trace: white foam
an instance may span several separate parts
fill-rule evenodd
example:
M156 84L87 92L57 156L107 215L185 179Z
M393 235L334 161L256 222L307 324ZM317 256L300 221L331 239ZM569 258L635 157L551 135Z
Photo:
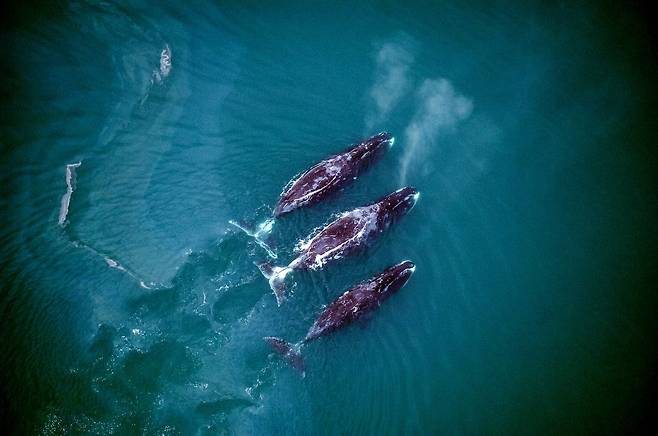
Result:
M163 81L170 74L172 67L172 53L167 43L162 50L160 55L159 68L153 71L153 77L152 82L154 81L159 83Z
M166 43L161 52L160 61L160 73L162 78L166 78L170 74L172 66L172 54L169 46Z
M172 68L172 53L170 47L166 43L162 50L160 55L159 68L154 70L152 74L151 85L155 82L159 83L169 76ZM142 105L145 101L148 96L148 90L146 94L142 99Z

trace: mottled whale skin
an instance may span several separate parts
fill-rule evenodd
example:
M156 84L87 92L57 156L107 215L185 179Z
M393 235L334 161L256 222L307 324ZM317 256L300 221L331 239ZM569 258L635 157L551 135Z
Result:
M382 198L376 202L341 214L333 221L319 231L309 239L298 246L300 253L287 267L272 267L268 264L259 265L261 272L266 276L279 304L284 300L284 281L287 274L295 270L309 269L314 270L320 269L330 262L354 253L375 239L391 224L411 210L419 197L417 190L411 187L404 187Z
M415 270L415 266L412 262L407 260L386 269L377 275L352 287L340 296L331 304L324 309L311 327L303 340L296 345L292 345L281 339L274 337L265 337L264 340L278 353L282 355L294 368L303 373L304 369L304 363L301 357L300 347L308 342L331 333L348 325L378 308L381 303L403 287L407 282Z
M364 140L342 152L334 155L316 164L291 182L280 196L273 213L274 217L278 217L299 208L312 205L320 201L330 194L335 192L350 183L372 164L379 160L394 143L394 139L389 133L383 132Z
M230 223L255 239L256 243L263 248L272 259L276 259L277 255L268 242L269 235L277 218L299 208L315 204L354 181L362 172L381 158L394 142L394 138L389 133L383 132L364 140L342 152L331 156L315 165L288 183L279 198L271 217L256 226L229 219Z

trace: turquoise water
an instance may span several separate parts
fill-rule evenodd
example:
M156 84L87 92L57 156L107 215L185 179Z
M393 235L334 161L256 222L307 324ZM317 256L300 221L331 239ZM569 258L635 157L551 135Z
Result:
M649 406L655 375L656 134L655 52L641 11L624 7L455 2L430 5L406 2L257 5L170 2L161 6L75 3L53 7L15 7L6 15L2 35L1 199L0 258L1 388L4 427L22 434L458 434L617 433L638 426ZM396 144L381 162L338 196L278 220L272 234L280 264L292 260L294 244L337 213L369 202L407 183L419 188L422 196L413 211L363 254L316 272L296 274L293 296L280 308L254 263L267 259L267 253L228 220L260 222L267 217L284 185L301 170L360 139L384 129L396 135ZM418 269L406 287L385 303L364 328L353 326L305 347L306 377L302 378L267 349L261 338L273 334L294 342L301 339L319 311L351 285L403 259L413 259ZM81 163L72 174L69 208L62 210L68 164ZM171 51L171 71L160 71L161 51Z

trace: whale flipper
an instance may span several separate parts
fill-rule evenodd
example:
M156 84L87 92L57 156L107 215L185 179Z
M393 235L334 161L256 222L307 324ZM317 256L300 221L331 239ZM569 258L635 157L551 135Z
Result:
M305 375L305 366L300 352L298 348L279 338L273 337L265 337L263 338L278 354L282 355L287 362L304 377Z
M254 227L242 221L229 220L229 224L235 226L249 236L254 238L255 241L260 247L264 249L271 258L275 259L277 258L277 254L272 248L270 233L271 233L274 224L274 220L270 218Z

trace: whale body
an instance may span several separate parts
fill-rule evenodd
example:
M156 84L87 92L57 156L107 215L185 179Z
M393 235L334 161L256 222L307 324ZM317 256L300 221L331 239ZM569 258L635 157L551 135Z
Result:
M316 203L350 183L364 170L381 158L384 154L394 143L394 139L389 133L383 132L364 140L342 152L331 156L313 166L289 183L280 196L273 213L274 217L278 217L299 208L311 205Z
M385 196L376 202L341 214L334 220L298 247L300 254L287 267L273 267L268 263L258 265L261 271L269 281L270 286L274 293L279 306L284 299L285 286L284 282L286 275L295 270L309 269L314 270L323 268L326 264L354 253L376 238L392 223L412 209L420 195L413 187L405 187Z
M341 295L335 301L325 308L308 331L304 339L295 346L279 338L273 337L265 337L264 340L279 354L283 356L294 368L303 373L304 369L304 363L301 354L301 346L322 336L327 335L348 325L378 308L381 303L403 287L407 282L415 270L415 266L412 262L407 260L386 269L375 276L352 287Z
M247 223L229 219L230 224L245 232L248 236L253 237L258 244L265 250L271 259L276 259L277 255L268 242L270 233L277 218L299 208L313 205L321 201L331 194L336 192L355 180L360 174L381 158L394 142L394 138L390 133L383 132L366 139L340 153L331 156L319 162L288 183L278 199L271 217L259 224L254 226Z

